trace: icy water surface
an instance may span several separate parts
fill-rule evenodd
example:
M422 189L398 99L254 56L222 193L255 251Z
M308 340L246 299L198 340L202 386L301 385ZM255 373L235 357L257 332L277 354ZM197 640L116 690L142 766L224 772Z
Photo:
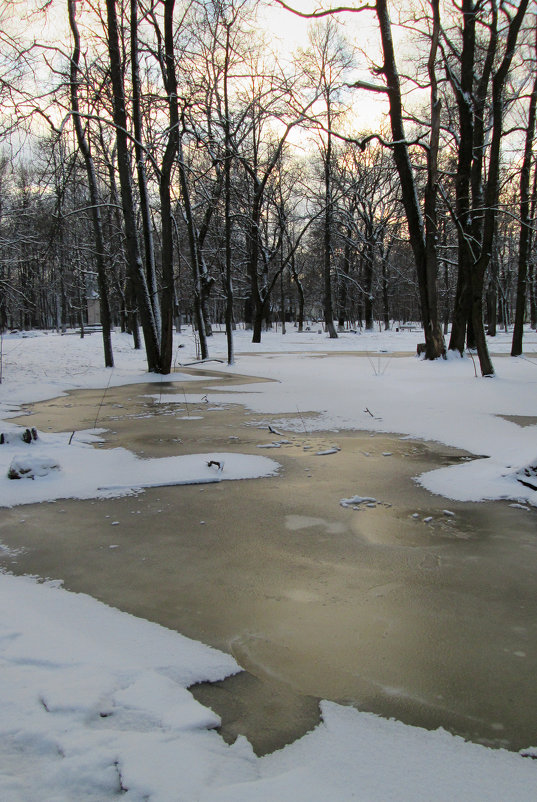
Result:
M200 380L179 385L142 385L76 393L31 407L33 414L18 421L45 431L82 429L98 425L109 429L104 447L123 445L145 456L230 451L268 455L282 463L279 477L202 486L157 488L136 496L110 501L66 501L0 511L0 541L19 552L1 557L3 565L11 571L62 579L68 587L232 653L246 671L219 684L196 686L195 696L221 713L225 738L245 733L259 753L273 750L313 727L318 719L318 698L327 698L432 729L441 726L478 742L515 749L537 744L537 515L502 503L460 504L430 495L412 481L421 472L469 457L446 447L387 435L307 432L307 416L297 421L299 432L270 433L267 418L246 413L240 405L215 406L210 393L220 383L244 383L244 378L226 377L218 381ZM167 393L174 393L178 403L157 403ZM184 392L195 397L197 403L185 403ZM346 502L356 496L375 500ZM280 448L259 449L279 441Z

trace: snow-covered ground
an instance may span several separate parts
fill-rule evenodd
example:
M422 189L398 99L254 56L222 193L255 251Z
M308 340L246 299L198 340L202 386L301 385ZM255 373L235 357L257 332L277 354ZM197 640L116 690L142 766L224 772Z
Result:
M323 800L535 800L537 762L515 754L469 744L442 731L432 733L324 702L323 721L313 732L273 755L257 758L243 737L228 747L213 730L218 717L194 701L186 688L195 681L219 679L240 669L231 658L162 628L109 608L88 597L65 592L58 583L48 583L0 574L0 595L3 613L0 624L0 799L10 802L67 802L123 798L151 802ZM253 346L246 331L236 334L237 363L232 369L214 361L203 368L277 379L262 385L205 389L211 403L238 401L278 422L278 414L294 413L299 427L388 431L435 440L467 449L481 458L425 474L419 480L432 491L456 499L510 498L515 503L537 506L537 492L517 481L517 471L537 462L537 425L521 426L503 416L537 416L537 333L527 333L524 358L497 357L495 378L477 378L470 357L427 363L399 354L414 353L420 332L349 333L332 342L315 329L300 335L291 326L285 336L267 332L261 345ZM77 432L69 446L70 434L42 434L28 446L13 435L17 428L9 420L28 402L54 397L67 390L161 380L147 375L143 352L134 352L129 337L114 334L115 369L103 369L101 337L51 334L3 337L0 394L0 428L10 442L0 446L0 507L55 498L121 494L143 484L177 480L215 481L265 475L278 469L271 459L234 454L216 455L226 470L207 464L206 454L142 462L125 449L94 450L99 431ZM195 342L189 331L177 336L175 381L189 381L179 366L195 358ZM6 478L13 459L48 475L14 482ZM225 359L225 337L218 332L211 343L211 357ZM490 344L493 353L509 354L510 338L502 333Z

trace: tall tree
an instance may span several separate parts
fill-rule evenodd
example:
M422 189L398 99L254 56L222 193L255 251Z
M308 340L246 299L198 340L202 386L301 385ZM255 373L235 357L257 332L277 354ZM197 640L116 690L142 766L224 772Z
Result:
M503 3L462 0L461 45L460 53L450 36L445 36L446 47L444 63L457 102L459 118L458 155L456 186L456 218L459 240L459 270L452 330L449 349L463 351L466 332L470 331L470 344L476 344L482 375L494 375L494 368L488 351L483 320L483 298L485 274L490 264L496 227L500 186L501 147L506 109L505 89L519 33L530 0L521 0L516 9ZM483 59L478 59L483 45L478 38L478 30L488 30L488 41L485 45ZM487 130L487 115L490 115L490 130Z
M427 184L425 218L424 222L419 203L416 181L409 155L409 149L404 126L401 88L387 4L387 0L377 0L375 6L382 44L383 64L380 72L385 79L389 103L390 122L393 140L391 146L400 180L402 199L406 214L410 243L414 256L418 279L422 320L426 344L426 359L435 359L445 354L445 345L441 326L438 319L437 296L436 288L438 265L436 246L437 242L436 199L438 172L437 164L439 141L439 105L435 67L440 19L438 0L431 0L433 23L428 64L431 96L431 131L427 156Z
M304 66L323 105L320 122L322 126L320 135L319 150L323 167L324 211L323 234L323 310L325 326L330 338L334 339L338 336L334 324L333 279L334 197L333 183L334 161L334 130L343 111L341 100L341 94L346 84L346 79L353 63L352 55L340 34L339 28L334 19L330 18L323 23L319 23L311 29L309 49L304 55L307 60Z
M138 192L142 225L147 282L157 334L160 335L161 327L161 317L158 293L153 235L146 166L146 156L143 144L142 106L142 93L140 73L138 0L130 0L130 40L132 103L132 118L134 138L134 151L138 181Z
M125 93L123 78L123 62L120 48L119 29L116 5L116 0L106 0L107 20L107 40L114 108L114 120L117 142L117 154L126 246L130 278L133 286L140 315L149 372L161 372L162 367L159 337L150 295L143 266L138 240L131 166Z
M308 110L312 103L311 99L304 104L295 92L296 84L294 77L269 71L258 59L253 59L248 94L245 98L247 109L244 120L248 130L242 148L236 147L237 158L243 166L247 181L246 239L247 253L247 268L251 291L251 301L253 309L253 342L260 342L263 323L267 313L274 284L269 278L268 268L269 260L267 250L263 242L263 221L267 206L267 190L281 158L291 131L304 121Z
M85 133L80 112L78 91L79 79L79 67L81 51L80 44L80 37L76 17L76 0L68 0L68 9L69 21L73 39L73 49L71 57L70 74L70 91L72 115L78 146L82 155L85 165L91 204L91 211L95 244L95 254L99 292L100 315L101 319L105 364L108 368L114 366L111 338L111 319L109 301L108 281L106 268L105 249L98 183L90 145Z
M160 66L165 94L168 118L164 151L159 176L159 188L161 227L161 258L162 280L161 324L161 356L163 373L170 373L173 356L173 317L175 301L174 252L174 225L171 189L173 170L179 147L179 128L178 85L175 54L175 31L174 20L175 0L164 0L163 33L155 13L151 15L157 44L156 53Z
M533 151L537 110L537 26L535 30L534 59L533 65L534 75L532 90L530 95L525 140L524 154L520 177L520 224L518 266L516 311L512 343L511 356L517 356L523 353L523 330L526 308L529 258L533 237L531 213L532 201L530 189L532 164L534 160Z
M500 189L501 144L503 135L505 108L505 88L515 51L517 40L528 5L530 0L521 0L515 14L505 11L507 19L507 30L503 32L505 43L503 57L492 78L492 133L487 178L484 195L485 206L482 238L480 252L472 267L472 319L481 371L484 376L493 375L494 370L487 346L483 322L483 303L484 277L491 260L495 233Z
M428 215L424 221L418 197L418 184L410 158L409 145L405 131L401 85L392 34L392 29L387 0L378 0L372 5L365 4L355 8L345 7L303 14L291 8L281 0L277 0L281 5L300 16L315 18L350 11L358 13L375 11L380 35L383 64L375 69L375 74L383 79L383 83L354 82L353 86L385 94L388 99L392 140L390 144L401 185L401 194L406 217L410 244L413 252L419 287L421 312L426 342L426 359L435 359L445 354L445 344L438 318L436 287L438 261L436 254L436 217L431 215L432 205L436 200L436 185L434 181L438 144L438 123L439 105L436 91L435 64L438 42L439 8L438 0L431 0L433 25L430 40L429 69L431 80L431 133L428 150L428 170L431 186L428 196ZM368 137L362 143L363 148L372 137Z

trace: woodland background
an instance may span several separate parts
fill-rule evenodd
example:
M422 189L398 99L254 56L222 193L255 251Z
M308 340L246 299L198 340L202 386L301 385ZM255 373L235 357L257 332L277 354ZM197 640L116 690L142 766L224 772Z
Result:
M3 4L0 46L2 153L0 161L0 330L102 326L105 365L114 365L110 333L113 326L132 333L136 347L145 346L149 371L170 372L173 329L192 322L197 332L200 358L207 358L214 324L226 325L228 361L233 362L233 329L240 324L252 329L254 343L269 326L323 325L332 339L339 330L397 326L410 321L423 324L427 359L475 346L484 376L494 372L485 335L494 336L498 326L513 326L513 355L521 354L524 323L536 326L535 208L537 196L534 144L537 91L535 2L495 0L366 4L337 12L301 13L308 41L292 53L267 25L269 6L250 0L143 0L69 1L33 6L13 0ZM287 11L289 22L297 22L296 9Z

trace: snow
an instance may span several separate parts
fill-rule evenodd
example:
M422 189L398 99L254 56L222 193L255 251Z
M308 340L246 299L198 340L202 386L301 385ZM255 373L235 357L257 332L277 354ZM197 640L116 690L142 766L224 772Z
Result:
M124 448L94 449L87 441L92 435L86 432L78 432L69 445L71 433L61 433L57 435L41 434L38 440L29 445L19 443L4 445L0 450L0 507L56 500L62 498L109 498L135 493L145 488L169 485L198 484L274 475L278 470L278 464L266 458L242 454L213 452L163 458L143 459ZM7 467L11 461L11 467L18 466L28 472L27 476L18 480L9 479ZM224 467L220 471L209 462L219 462ZM46 469L56 465L55 471ZM118 475L122 481L118 485Z
M377 499L370 497L364 497L357 495L350 498L344 498L340 500L340 505L343 507L349 507L353 508L358 506L363 503L368 504L377 504Z
M84 595L69 593L51 583L3 575L0 584L0 605L11 612L0 621L1 718L0 723L0 798L6 802L37 800L44 802L103 801L114 798L123 787L125 800L249 802L351 800L477 800L534 800L537 769L535 762L513 753L470 744L441 730L430 732L326 702L322 704L323 723L299 741L265 758L256 758L244 737L229 747L212 730L219 718L195 701L186 688L195 681L218 680L239 669L234 659L163 628L108 607Z
M286 424L274 417L282 413L301 413L294 425L294 430L359 429L397 433L439 442L466 450L482 458L430 472L418 478L420 483L430 491L454 500L464 501L506 498L537 504L537 492L517 481L517 473L535 462L537 451L537 426L521 426L503 416L536 416L535 399L537 391L537 356L517 358L500 356L495 359L496 377L476 378L472 359L451 355L449 359L428 363L408 357L383 354L371 359L370 352L357 356L339 353L349 342L350 336L333 341L335 354L326 359L318 354L312 370L312 353L248 356L240 359L240 374L261 375L276 381L263 385L245 385L217 390L211 394L211 402L239 401L255 412L266 414L280 428ZM384 349L399 335L408 343L409 334L388 332ZM379 372L374 359L390 359L389 364ZM504 355L508 343L500 341L493 346ZM537 336L534 332L526 339L537 351ZM379 346L383 343L379 334L372 335ZM367 338L354 338L355 347Z
M273 754L257 759L244 737L228 747L214 730L219 718L194 700L187 688L197 681L221 679L240 670L233 658L163 628L108 607L84 595L66 592L60 583L2 574L0 578L0 708L0 799L10 802L105 802L121 795L127 800L158 802L249 802L349 800L386 801L535 799L537 763L520 755L468 743L441 730L430 732L323 701L321 725L298 741ZM295 416L295 430L364 429L429 439L465 449L477 458L419 476L424 487L449 499L476 500L505 498L530 510L537 505L537 491L516 481L537 458L537 425L521 426L504 416L534 416L537 385L537 334L527 332L524 357L509 358L510 337L501 334L491 343L496 371L494 379L476 378L472 359L455 357L429 364L410 356L421 334L406 331L347 334L332 342L316 330L310 333L265 334L262 343L253 347L246 332L236 332L237 365L210 363L210 369L276 380L225 388L204 387L211 405L237 402L265 415L277 436L290 430L289 413ZM38 432L38 439L28 444L9 436L0 448L0 506L67 498L86 498L138 492L146 486L187 481L216 481L268 475L278 470L277 463L263 456L226 453L209 453L145 460L123 448L97 449L102 431L53 434ZM182 386L196 377L179 371L166 378L147 375L143 353L134 351L126 335L113 334L116 369L104 369L99 335L80 337L49 334L3 336L0 430L11 434L18 429L9 421L27 403L57 396L70 389L97 388L132 383L172 381ZM7 471L13 460L26 460L30 467L58 464L60 469L32 479L8 480ZM185 364L195 359L195 342L189 331L177 337L178 355ZM217 334L211 343L212 357L225 358L225 338ZM339 503L355 507L373 501L358 494ZM192 392L177 402L200 402ZM209 461L224 462L222 471Z

